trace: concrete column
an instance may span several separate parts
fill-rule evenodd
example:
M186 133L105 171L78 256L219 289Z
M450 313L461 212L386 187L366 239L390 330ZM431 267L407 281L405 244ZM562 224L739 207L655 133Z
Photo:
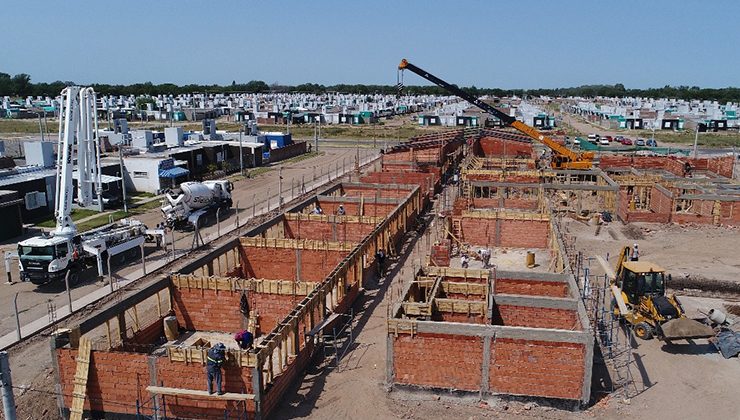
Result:
M484 336L483 339L483 354L481 370L481 378L482 376L480 391L480 399L483 399L484 395L488 394L489 390L489 373L490 369L491 347L491 341L492 341L490 336Z

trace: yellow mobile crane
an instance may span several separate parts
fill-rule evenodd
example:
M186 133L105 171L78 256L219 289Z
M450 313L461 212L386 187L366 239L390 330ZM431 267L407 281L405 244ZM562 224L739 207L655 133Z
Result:
M670 279L670 275L666 276L664 269L651 262L630 260L633 251L629 246L625 246L620 253L615 272L616 276L613 280L611 288L613 296L613 306L614 315L620 317L632 326L633 331L637 337L647 340L655 336L664 340L703 338L713 337L715 333L710 326L686 317L685 313L678 299L672 294L666 294L666 284Z
M448 83L441 79L403 59L398 67L399 71L408 70L441 87L451 93L467 101L499 119L504 124L509 125L522 133L543 144L553 151L552 168L557 169L591 169L594 156L593 152L576 152L562 145L533 127L521 122L479 99L471 95L454 85ZM402 88L402 77L399 81L399 88Z

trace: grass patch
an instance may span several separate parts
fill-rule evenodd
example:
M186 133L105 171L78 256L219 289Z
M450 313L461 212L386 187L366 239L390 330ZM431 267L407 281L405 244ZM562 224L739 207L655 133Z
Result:
M152 193L146 192L136 192L134 193L127 193L128 197L132 198L133 199L143 199L152 198L156 197L156 195Z
M150 210L160 208L161 206L161 200L153 200L139 205L129 205L130 213L135 214L140 214Z
M722 133L713 132L699 133L697 145L712 147L723 147L740 146L740 133L734 132L726 132ZM655 139L659 142L665 142L679 144L693 145L696 132L692 131L677 132L660 130L662 131L655 131ZM653 133L651 130L632 130L628 136L632 138L639 137L647 139L652 137Z
M71 212L71 217L74 222L81 219L99 214L99 212L95 210L74 208ZM39 222L35 223L36 226L46 228L54 228L56 225L56 220L54 216L52 216Z
M99 216L77 224L77 228L79 232L83 232L103 226L109 223L110 220L116 221L125 218L132 216L131 212L127 213L121 210L111 213L107 214L103 214Z

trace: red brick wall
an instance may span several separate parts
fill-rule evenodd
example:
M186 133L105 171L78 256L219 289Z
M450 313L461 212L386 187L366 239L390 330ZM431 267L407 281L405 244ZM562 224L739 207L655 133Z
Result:
M503 305L496 304L493 311L493 324L507 326L515 326L535 328L550 328L570 330L575 329L580 330L580 324L577 317L577 312L573 310L546 308L529 307L525 306Z
M243 316L240 311L241 293L224 291L216 292L212 290L173 288L173 295L174 309L180 326L188 331L215 331L236 332L241 329ZM270 332L297 304L304 296L296 296L249 292L247 293L251 311L259 313L259 327L258 334Z
M568 297L568 283L562 282L542 281L514 279L496 278L495 283L495 293L537 296L560 297Z
M425 200L428 200L431 195L433 195L439 181L439 177L434 174L429 173L407 172L372 172L360 178L361 182L369 183L390 184L405 184L418 185L423 195L425 195Z
M434 321L449 322L465 323L472 324L487 324L485 316L472 314L470 315L462 313L440 312L436 312L432 318Z
M650 202L649 209L656 213L663 214L670 216L673 209L672 202L672 198L667 195L660 190L656 188L650 188Z
M485 157L494 157L505 156L514 157L519 156L531 158L532 157L533 147L531 143L527 143L515 141L504 140L492 137L482 137L479 142L480 147Z
M284 220L284 230L286 238L323 240L333 242L359 242L373 230L376 225L369 223L333 223L324 221L312 220Z
M407 189L372 188L368 187L350 186L343 186L343 190L344 196L351 197L365 197L365 199L377 197L382 198L404 198L412 192Z
M268 418L273 409L278 405L284 393L297 379L310 361L314 351L314 346L313 341L309 340L305 347L301 350L296 358L290 362L286 370L275 377L271 388L266 393L263 398L262 413L262 418Z
M291 280L296 279L296 250L287 248L268 248L245 246L241 248L242 273L248 278L254 277L259 278ZM324 279L349 252L345 251L323 251L303 249L301 253L301 280L316 282Z
M684 162L689 162L695 170L707 170L722 176L728 177L732 177L732 170L734 161L732 156L713 158L701 158L697 159L685 158L645 156L629 156L605 155L600 158L600 165L601 169L634 167L640 169L664 169L678 176L683 176L684 166Z
M132 337L126 340L127 343L138 345L146 345L155 343L159 338L164 336L164 330L163 319L165 318L160 318L153 323L147 326L140 331L135 333Z
M522 174L497 172L491 172L484 174L467 174L466 176L468 180L495 181L517 183L521 183L525 184L530 183L537 184L541 180L536 176L526 175Z
M545 220L516 220L500 219L500 241L496 242L496 219L461 218L462 234L465 241L475 245L488 245L500 247L527 248L546 248L549 234L549 221Z
M619 205L617 211L617 215L624 223L635 222L664 223L670 222L671 214L669 213L657 213L651 210L629 211L629 198L625 191L619 191ZM661 195L666 199L668 198L658 191L659 190L653 188L651 190L659 193L656 195Z
M148 399L149 394L145 389L150 383L148 368L148 355L140 353L118 352L106 352L92 351L91 356L91 363L88 377L87 396L84 407L89 410L132 414L136 413L135 403L138 395ZM71 407L72 402L73 384L76 368L77 349L59 348L56 353L59 366L60 381L66 407Z
M157 379L159 383L166 387L207 390L206 366L198 363L188 364L180 362L170 362L167 357L158 357L157 362ZM214 400L209 400L178 396L179 397L166 397L167 411L168 416L183 418L222 418L225 410L234 410L231 412L238 412L234 402ZM223 366L223 388L225 392L246 393L252 393L252 368L246 367L239 367L228 361ZM254 414L253 402L249 402L248 409L250 416Z
M584 370L585 349L582 344L503 339L496 339L492 342L491 351L491 360L489 374L489 387L492 392L569 399L576 400L581 398Z
M482 341L480 337L456 336L424 333L413 336L403 335L389 338L393 340L395 383L403 384L474 391L480 390L481 378L482 354Z
M502 208L513 209L536 210L538 207L538 201L535 199L511 198L506 198L502 199L498 198L489 198L473 197L473 208Z
M325 215L326 214L337 214L338 205L343 205L346 215L356 216L360 215L360 203L356 202L335 202L323 201L319 197L319 204ZM363 215L368 216L385 217L395 209L401 203L377 203L365 201L363 204Z

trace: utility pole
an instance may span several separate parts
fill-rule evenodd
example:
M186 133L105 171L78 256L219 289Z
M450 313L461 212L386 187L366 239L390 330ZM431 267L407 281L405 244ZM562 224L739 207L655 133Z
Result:
M279 187L278 202L279 200L278 209L282 209L283 202L282 191L282 182L283 178L282 173L282 166L280 166L279 169Z
M693 156L695 160L697 157L697 149L698 139L699 127L699 123L697 122L695 133L695 138L693 148Z
M12 382L11 373L7 351L2 351L0 354L0 379L2 390L3 411L5 419L10 420L16 420L16 413Z
M124 167L122 153L122 148L120 143L118 147L119 157L119 162L121 179L122 193L124 212L128 214L127 203L126 191L125 176Z
M242 147L242 138L243 126L241 126L239 132L239 145L240 165L240 173L243 177L244 173L243 150Z

